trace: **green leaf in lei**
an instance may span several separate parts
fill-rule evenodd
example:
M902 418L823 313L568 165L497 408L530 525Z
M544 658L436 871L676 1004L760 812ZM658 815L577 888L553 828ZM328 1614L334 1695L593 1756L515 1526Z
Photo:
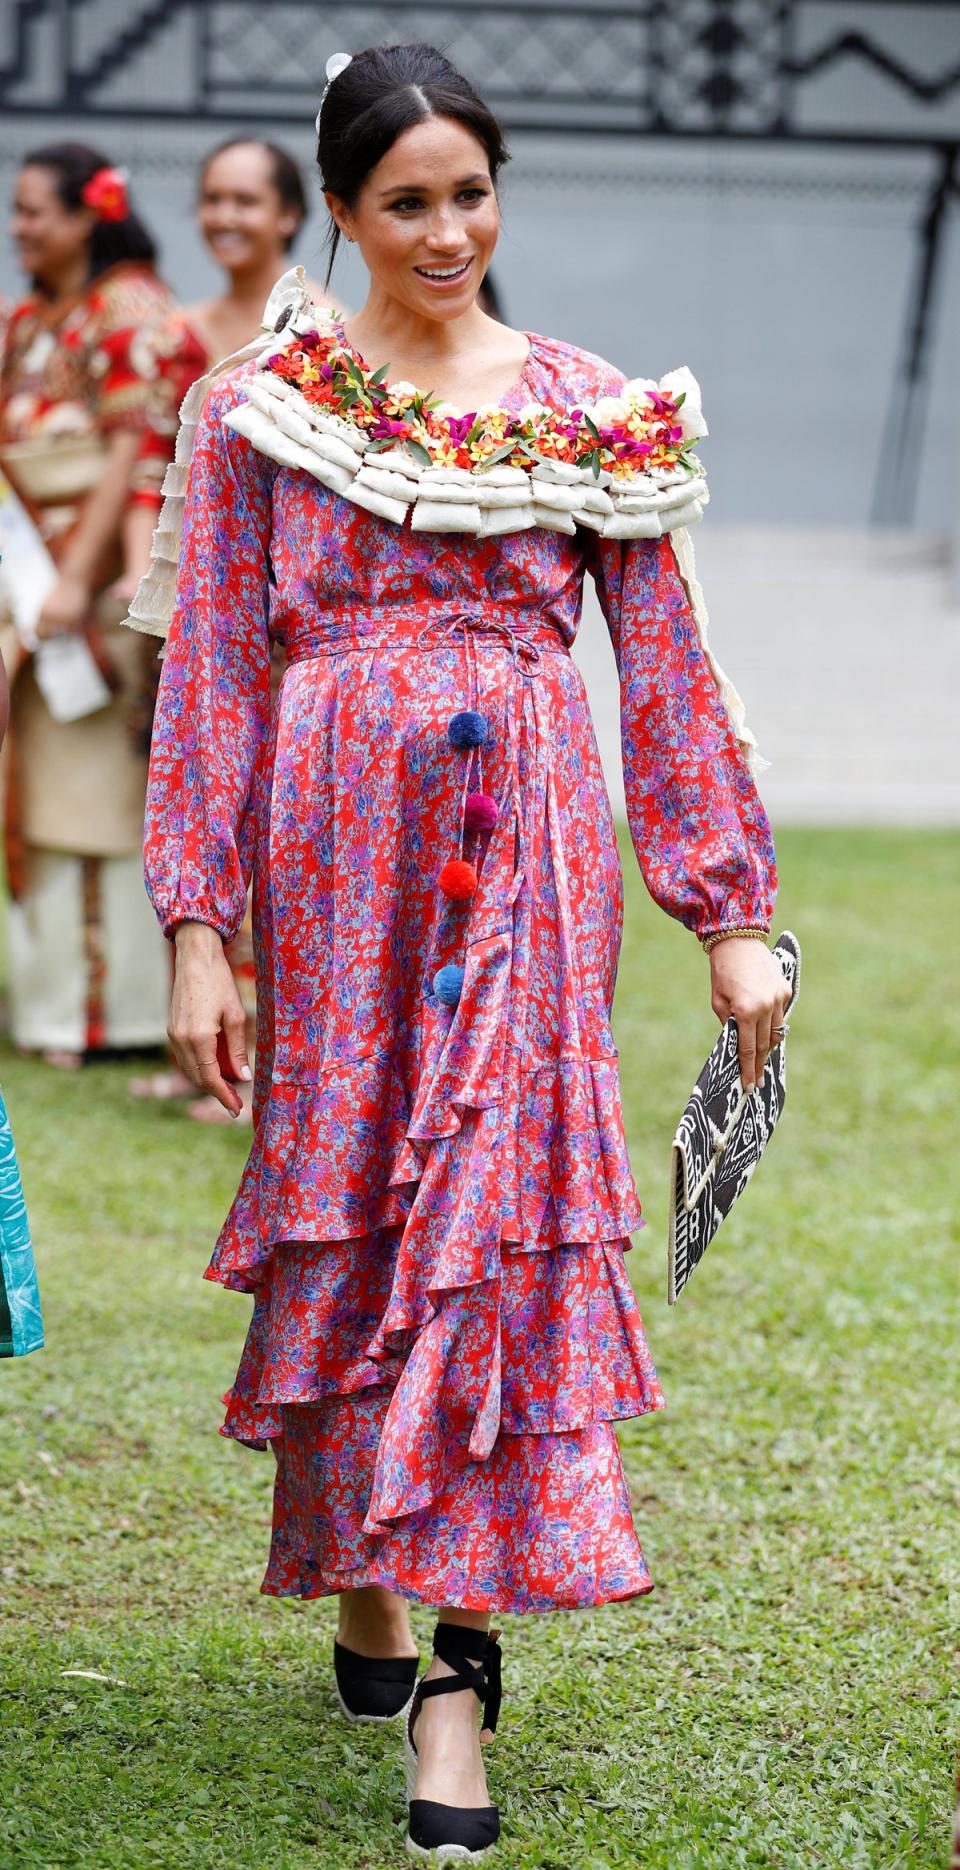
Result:
M518 439L514 439L505 443L497 449L480 464L480 472L507 459L514 454L520 451L529 453L522 441Z
M601 445L601 437L599 429L589 416L584 411L583 416L584 424L588 432L598 447Z
M434 465L433 458L429 451L418 441L409 437L405 440L405 445L415 460L424 466L430 467Z
M687 392L681 392L679 396L674 399L675 409L678 410L682 407L686 400Z
M368 389L378 388L384 385L389 368L389 364L384 364L368 379Z
M577 466L590 468L594 475L598 480L601 469L601 457L599 448L595 448L578 456Z

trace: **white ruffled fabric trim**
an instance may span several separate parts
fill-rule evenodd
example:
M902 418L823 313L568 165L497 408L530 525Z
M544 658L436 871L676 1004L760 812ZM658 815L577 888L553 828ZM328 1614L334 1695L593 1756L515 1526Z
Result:
M693 543L686 528L678 528L672 533L672 542L679 572L687 592L695 619L701 644L735 735L744 753L752 775L756 780L771 764L759 752L755 737L746 723L744 703L738 691L715 658L708 641L708 616L702 588L697 578Z
M293 334L315 328L315 316L301 266L287 271L275 285L264 309L261 334L244 347L217 363L191 386L181 406L174 462L168 466L161 490L163 501L153 538L150 564L138 587L125 622L133 629L165 639L173 612L187 483L197 425L208 392L222 374L276 347L278 319L285 317L284 327Z

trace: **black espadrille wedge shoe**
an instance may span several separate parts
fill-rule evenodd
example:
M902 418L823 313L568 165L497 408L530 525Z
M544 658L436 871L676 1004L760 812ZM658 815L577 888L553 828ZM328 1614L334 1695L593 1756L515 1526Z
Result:
M405 1742L409 1819L407 1848L411 1855L444 1866L481 1859L499 1839L500 1821L498 1807L462 1808L414 1797L419 1761L413 1733L423 1701L431 1696L466 1691L474 1692L483 1705L483 1733L495 1733L501 1702L501 1652L495 1636L459 1625L439 1622L434 1633L433 1652L455 1672L454 1676L420 1680L405 1724Z
M374 1659L364 1657L335 1641L334 1660L338 1697L344 1714L352 1721L382 1723L395 1719L404 1714L410 1705L414 1693L419 1657Z

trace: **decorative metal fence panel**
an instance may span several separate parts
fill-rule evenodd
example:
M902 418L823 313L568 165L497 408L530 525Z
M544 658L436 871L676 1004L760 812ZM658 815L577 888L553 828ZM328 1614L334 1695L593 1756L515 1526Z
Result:
M411 5L316 5L313 0L107 0L7 0L0 44L0 106L9 114L91 113L110 118L282 121L307 110L322 88L325 54L334 47L425 38L445 49L500 111L510 129L923 144L960 137L960 9L954 0L916 0L908 6L888 0L637 0L593 5L567 0L423 0Z

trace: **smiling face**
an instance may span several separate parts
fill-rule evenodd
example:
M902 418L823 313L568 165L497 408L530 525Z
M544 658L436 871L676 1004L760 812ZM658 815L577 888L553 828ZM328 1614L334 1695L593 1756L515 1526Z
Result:
M252 271L280 258L299 223L295 211L283 204L274 181L271 154L256 142L237 144L214 155L203 170L197 207L198 225L209 251L218 264L230 273Z
M375 286L410 310L437 321L460 317L473 303L491 259L499 232L499 210L484 146L459 122L434 116L403 132L367 177L352 209L328 192L327 204L342 232L358 244Z
M10 229L24 273L46 286L53 286L87 257L96 217L92 209L85 207L70 209L60 200L55 172L39 165L26 164L17 178Z

